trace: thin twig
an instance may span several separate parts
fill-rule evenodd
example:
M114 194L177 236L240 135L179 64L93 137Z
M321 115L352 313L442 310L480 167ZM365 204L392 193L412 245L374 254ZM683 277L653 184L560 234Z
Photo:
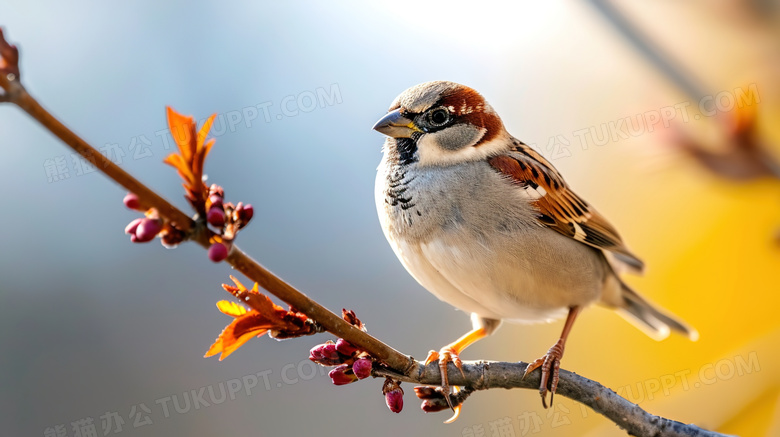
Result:
M42 125L107 176L129 191L137 195L143 208L156 208L161 216L171 222L177 229L190 234L190 238L205 248L209 247L209 234L205 227L196 225L195 221L186 214L114 163L68 128L42 106L26 90L17 79L10 82L5 75L0 74L0 85L9 97L11 102L19 106ZM411 371L415 364L414 360L346 322L340 317L316 302L271 272L234 245L226 261L250 279L281 300L299 310L318 323L328 331L364 350L370 351L373 356L395 369Z
M272 273L235 246L226 261L249 278L256 282L263 288L315 321L337 337L343 338L359 348L366 351L392 368L409 375L418 370L419 364L410 357L405 355L363 331L344 321L342 317L335 314L307 296L282 279Z

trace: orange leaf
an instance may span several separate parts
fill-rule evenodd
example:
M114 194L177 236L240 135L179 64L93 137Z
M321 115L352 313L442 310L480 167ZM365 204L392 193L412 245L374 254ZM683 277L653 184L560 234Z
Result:
M178 148L178 153L174 153L165 158L164 162L172 166L178 170L180 176L183 180L188 199L199 214L205 214L206 199L208 195L208 189L202 179L205 160L215 141L213 138L206 143L206 138L215 118L216 113L209 117L196 134L196 123L192 117L182 115L167 106L167 115L170 132Z
M213 124L216 114L212 114L204 123L197 135L197 146L199 153L203 149L203 145L205 141L205 139Z
M185 180L185 186L189 187L194 179L194 177L189 167L182 157L181 155L174 154L170 154L162 161L172 166L178 170L180 177Z
M222 332L204 356L209 357L221 353L220 361L228 356L253 337L263 335L276 324L266 319L256 312L252 311L236 317Z
M177 112L172 107L167 107L167 115L170 132L182 156L186 161L190 161L194 151L191 147L192 140L194 139L194 121L192 117L185 116Z
M237 286L232 286L225 284L222 285L224 289L245 302L254 310L271 320L275 319L280 320L288 311L277 305L267 296L259 293L259 287L256 282L251 290L249 290L231 274L230 278Z
M215 144L216 140L212 138L212 139L208 141L205 145L203 155L204 157L207 156L211 149L214 144Z
M225 300L217 302L217 306L220 311L225 314L234 317L238 317L248 312L246 308L237 303Z
M234 318L233 322L226 327L204 356L208 357L221 353L220 360L224 359L254 336L260 336L270 331L273 338L290 338L313 334L318 332L313 324L308 323L305 315L296 311L288 311L277 305L268 297L259 292L259 287L256 282L252 289L248 289L234 277L230 276L235 285L222 284L223 288L252 309L248 311L243 305L228 301L217 301L218 310Z

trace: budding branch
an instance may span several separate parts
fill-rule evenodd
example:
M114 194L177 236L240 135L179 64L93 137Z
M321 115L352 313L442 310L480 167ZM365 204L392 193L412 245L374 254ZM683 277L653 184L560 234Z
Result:
M156 209L160 215L193 240L205 248L209 247L209 230L111 161L73 132L44 108L29 94L20 81L17 49L6 42L0 29L0 86L4 91L0 96L0 102L14 103L107 176L138 197L143 207ZM386 376L399 380L417 384L440 385L441 377L437 362L426 366L352 325L272 273L233 244L226 261L237 270L269 292L307 316L329 332L367 352L387 367L374 370L374 376ZM588 406L606 417L631 434L639 436L718 436L722 435L668 419L652 415L598 383L562 369L557 393ZM527 363L481 362L464 362L462 375L450 362L449 378L450 384L466 387L456 396L460 402L475 391L496 388L525 388L538 390L540 373L536 371L522 379Z

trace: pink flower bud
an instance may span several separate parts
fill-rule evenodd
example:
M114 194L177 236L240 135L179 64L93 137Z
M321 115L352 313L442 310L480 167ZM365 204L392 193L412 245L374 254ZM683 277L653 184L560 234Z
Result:
M214 243L209 247L208 252L208 256L210 260L216 263L222 261L227 258L228 254L228 249L224 244L220 243Z
M424 412L437 412L450 408L445 396L447 396L440 387L418 386L413 388L417 397L423 400L421 407Z
M372 365L372 360L367 358L362 358L357 360L353 363L352 368L354 373L358 379L363 379L368 377L371 375Z
M238 210L239 218L244 224L248 223L252 218L254 213L253 208L251 204L247 204L242 206L242 208Z
M322 348L324 344L314 346L310 351L310 354L309 359L312 361L316 362L321 359L323 358L322 352Z
M350 367L346 364L342 364L335 368L330 371L328 375L332 380L333 385L344 385L349 384L358 380L358 378L350 371Z
M310 360L325 366L333 366L343 363L343 359L336 350L336 345L331 342L318 345L310 350Z
M212 184L209 188L209 194L212 195L216 195L220 197L220 198L224 197L224 192L223 188L216 184Z
M403 394L402 389L398 388L390 391L385 394L385 398L387 406L392 412L396 413L400 413L403 408Z
M212 207L216 207L221 208L223 207L223 197L215 194L213 194L209 196L209 201Z
M335 344L331 342L325 344L322 351L323 355L323 358L334 360L342 360L338 353Z
M208 223L215 227L220 228L225 224L225 218L224 211L221 206L212 206L209 210L207 214L207 219Z
M339 338L335 345L336 350L340 353L348 357L350 357L356 353L358 349L350 343L343 339Z
M314 360L318 360L324 358L326 354L330 354L330 348L334 346L332 342L328 341L327 343L319 344L313 347L310 351L310 358Z
M152 240L162 229L162 221L158 219L143 218L135 230L135 235L137 239L137 242L147 242Z
M415 386L414 389L416 396L420 399L444 399L443 394L435 389L435 387L425 386Z
M140 208L140 200L138 196L133 193L129 193L123 198L123 202L126 207L130 209L137 210Z
M424 412L428 413L433 412L438 412L449 408L448 404L442 399L437 400L433 399L427 399L422 402L421 408Z
M137 218L132 221L126 226L125 231L126 234L131 234L131 238L135 237L135 233L139 225L143 219L144 218Z

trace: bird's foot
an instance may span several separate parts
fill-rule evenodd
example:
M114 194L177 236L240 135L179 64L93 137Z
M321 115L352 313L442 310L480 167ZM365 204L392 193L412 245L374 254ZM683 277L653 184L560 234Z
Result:
M541 366L541 378L539 391L542 399L543 408L547 408L546 397L549 384L550 400L550 406L552 406L554 395L556 391L559 379L560 360L562 359L564 350L564 340L561 339L549 349L546 355L536 360L528 365L524 373L523 378Z
M459 369L463 376L462 362L459 356L459 352L451 345L449 345L444 347L438 352L431 350L428 355L425 362L425 366L439 359L439 366L441 374L441 386L448 404L455 414L449 422L457 418L460 411L460 405L453 405L449 395L450 393L450 388L448 376L448 363L451 362Z

